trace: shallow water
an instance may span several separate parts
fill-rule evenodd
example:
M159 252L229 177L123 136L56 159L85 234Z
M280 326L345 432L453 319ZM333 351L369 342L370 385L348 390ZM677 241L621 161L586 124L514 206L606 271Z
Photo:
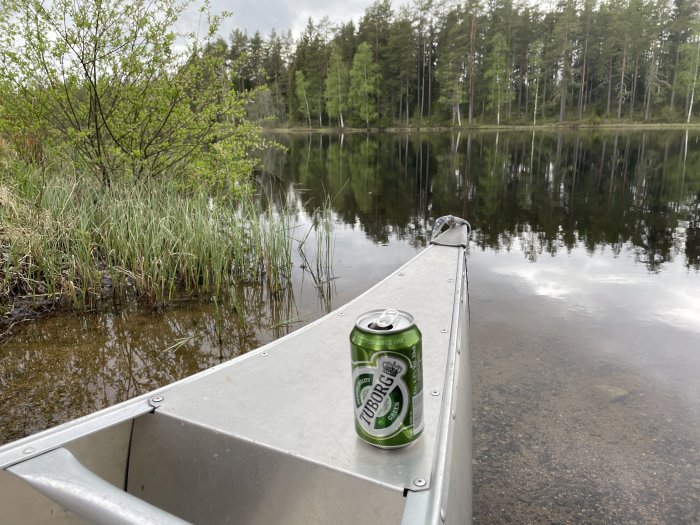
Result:
M629 257L599 261L575 249L570 256L550 261L534 273L523 272L516 255L498 257L493 253L473 252L470 262L471 338L474 408L474 500L476 523L641 523L694 524L700 521L700 335L694 304L700 290L683 265L670 265L665 276L645 275ZM562 272L578 276L561 284Z
M183 300L155 313L128 306L101 314L59 315L25 326L0 348L1 441L7 441L139 394L241 354L301 326L355 297L415 255L426 245L434 219L447 213L468 218L474 225L469 260L474 419L474 502L476 523L700 523L700 143L696 132L611 133L599 134L504 133L408 135L298 135L277 137L289 150L265 154L260 197L271 205L283 200L296 207L297 239L310 227L313 210L330 198L334 228L332 278L321 284L297 256L290 289L271 303L267 291L253 287L234 289L218 303L206 298Z

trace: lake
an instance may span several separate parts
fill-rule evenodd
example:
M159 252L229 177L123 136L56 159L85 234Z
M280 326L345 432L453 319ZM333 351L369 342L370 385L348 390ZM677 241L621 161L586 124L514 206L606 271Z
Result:
M448 214L464 217L473 224L468 260L470 294L474 432L474 523L700 523L700 132L683 131L507 132L404 134L299 134L271 136L286 148L265 151L259 185L262 205L293 209L296 240L305 239L306 258L296 251L291 287L273 298L259 287L232 287L225 299L183 299L155 312L127 304L100 313L57 315L28 324L0 346L1 442L9 441L139 394L220 363L296 329L354 298L426 247L435 218ZM328 208L333 226L330 249L311 229L317 209ZM331 256L331 268L313 262Z

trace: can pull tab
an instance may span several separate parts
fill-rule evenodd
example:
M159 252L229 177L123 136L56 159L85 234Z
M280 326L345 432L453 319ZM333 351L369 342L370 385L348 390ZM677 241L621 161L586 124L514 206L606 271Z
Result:
M392 328L394 322L400 313L395 309L385 309L382 313L376 320L369 325L369 328L376 330L388 330Z

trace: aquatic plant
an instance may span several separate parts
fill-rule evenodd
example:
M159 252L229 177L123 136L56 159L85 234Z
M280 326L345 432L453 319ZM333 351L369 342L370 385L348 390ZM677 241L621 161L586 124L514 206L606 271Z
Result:
M334 279L332 268L334 250L333 221L330 198L322 206L314 210L307 225L298 225L304 232L303 236L297 240L297 250L302 262L301 266L305 272L309 273L318 292L321 300L327 303L326 311L330 311L331 286Z
M70 301L77 307L93 307L106 300L119 301L130 296L154 305L162 305L177 295L205 293L219 295L226 284L259 282L273 293L283 288L290 275L292 247L287 214L273 209L262 211L250 194L212 196L204 189L181 190L167 179L119 181L106 188L94 179L68 168L50 170L22 164L13 166L13 171L0 176L0 304L8 311L17 302L50 305Z

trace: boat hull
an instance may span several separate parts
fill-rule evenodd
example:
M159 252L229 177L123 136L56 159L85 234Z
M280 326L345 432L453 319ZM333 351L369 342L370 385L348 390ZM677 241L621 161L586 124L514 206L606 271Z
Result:
M115 487L117 504L124 493L153 506L153 524L159 511L190 523L294 524L378 522L412 524L471 523L471 407L468 340L469 314L466 257L466 227L449 230L432 246L363 295L321 319L273 343L207 371L131 401L0 448L0 523L81 523L80 518L96 510L68 490L68 500L41 495L22 471L43 469L54 450L68 449L80 464ZM354 432L349 337L356 318L365 311L389 307L411 312L423 334L424 370L424 432L414 445L398 450L381 450L362 441Z

